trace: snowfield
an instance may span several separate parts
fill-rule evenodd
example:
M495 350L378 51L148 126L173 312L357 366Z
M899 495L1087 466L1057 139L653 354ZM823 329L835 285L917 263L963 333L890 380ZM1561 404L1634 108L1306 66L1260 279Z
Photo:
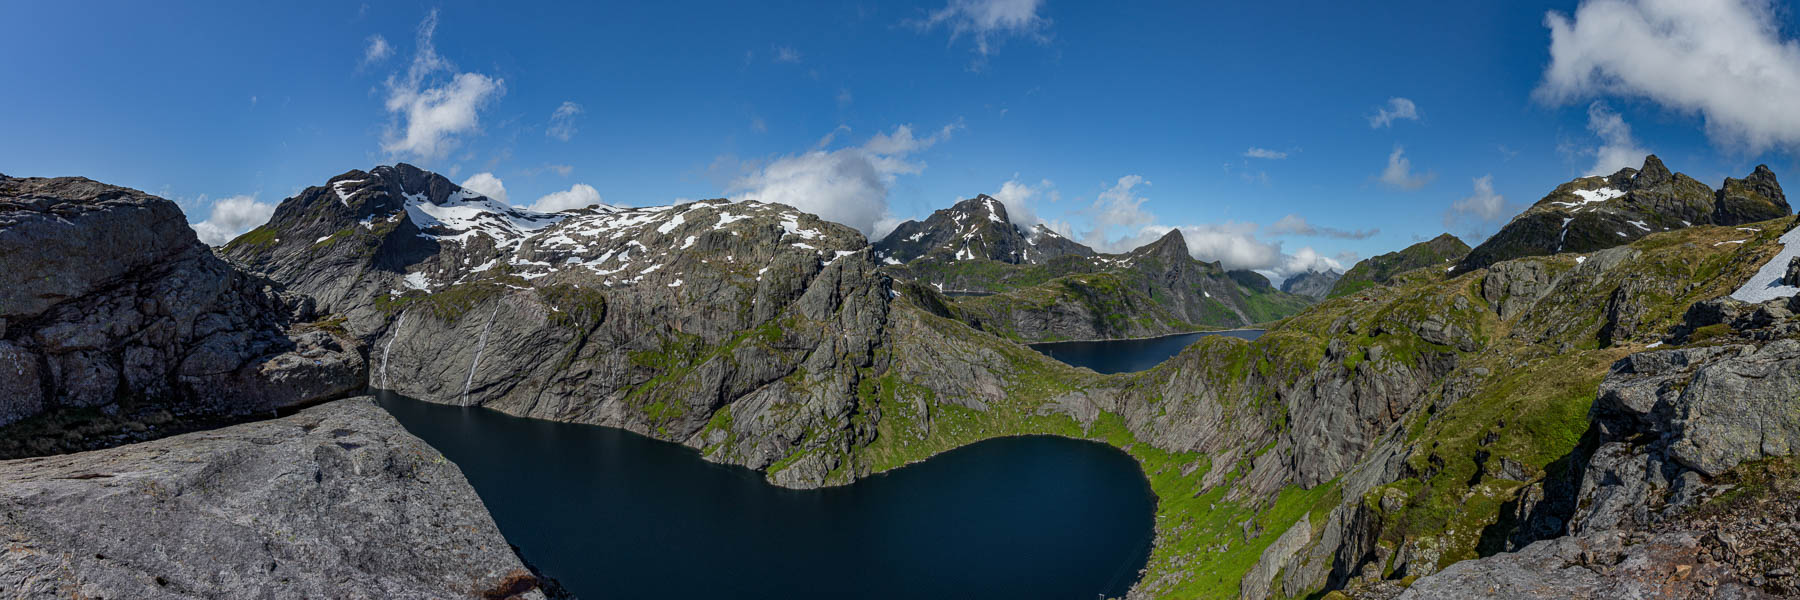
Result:
M1777 298L1791 297L1800 292L1800 288L1794 286L1782 285L1780 281L1789 262L1795 257L1800 255L1800 228L1795 228L1778 239L1784 246L1780 252L1766 263L1741 287L1729 296L1735 299L1751 303L1758 303Z

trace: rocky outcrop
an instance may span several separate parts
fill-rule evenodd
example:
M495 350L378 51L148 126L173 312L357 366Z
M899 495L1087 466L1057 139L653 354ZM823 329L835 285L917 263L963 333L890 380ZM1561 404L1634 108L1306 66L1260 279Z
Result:
M275 597L352 598L543 598L537 578L512 551L461 472L366 397L320 405L287 417L94 452L0 462L0 538L8 547L0 556L0 595L22 598L168 598Z
M1795 257L1790 259L1785 269L1782 281L1784 285L1800 287L1800 257Z
M1566 536L1540 541L1519 551L1456 564L1413 585L1403 598L1727 597L1746 598L1783 597L1800 592L1800 582L1791 566L1791 554L1800 549L1800 506L1788 488L1800 483L1783 474L1759 483L1765 491L1724 501L1715 499L1735 486L1724 482L1747 465L1800 455L1800 340L1788 339L1761 346L1740 345L1663 350L1633 354L1615 364L1591 410L1598 445L1579 462L1584 465Z
M1469 247L1457 237L1446 233L1432 239L1417 243L1399 251L1379 255L1359 262L1335 281L1326 296L1335 297L1346 295L1375 285L1386 285L1401 273L1428 267L1442 267L1462 258L1470 251Z
M6 357L0 379L0 426L13 424L0 447L0 456L19 456L97 447L164 434L184 422L253 414L340 397L363 386L364 365L353 340L335 334L330 324L304 324L314 316L306 299L282 293L274 283L233 269L200 244L174 203L145 193L78 178L0 178L0 356ZM59 418L93 411L115 426L79 433ZM182 414L159 427L146 426L140 416Z
M1585 253L1623 245L1650 234L1702 224L1737 225L1784 217L1793 213L1772 171L1761 165L1746 179L1726 179L1718 192L1683 174L1670 172L1658 157L1648 155L1641 169L1623 169L1611 175L1581 178L1562 185L1514 219L1457 263L1455 273L1466 273L1513 258L1556 254L1566 252Z
M1322 272L1310 270L1287 278L1280 287L1281 291L1293 294L1301 295L1317 299L1325 298L1343 274L1335 270L1329 270Z

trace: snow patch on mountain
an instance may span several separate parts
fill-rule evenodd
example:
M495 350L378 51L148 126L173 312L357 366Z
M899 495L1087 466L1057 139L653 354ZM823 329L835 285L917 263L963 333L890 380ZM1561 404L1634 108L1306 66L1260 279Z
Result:
M1741 287L1730 295L1732 298L1751 303L1758 303L1777 298L1790 297L1800 293L1800 288L1781 284L1787 266L1796 256L1800 256L1800 228L1794 228L1777 240L1784 245L1782 250L1767 262Z

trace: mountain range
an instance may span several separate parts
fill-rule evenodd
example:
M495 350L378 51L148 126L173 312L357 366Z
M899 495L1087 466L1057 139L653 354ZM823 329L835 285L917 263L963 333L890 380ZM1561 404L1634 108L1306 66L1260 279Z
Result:
M1800 592L1789 556L1800 543L1800 317L1800 226L1766 167L1713 192L1649 159L1643 169L1567 182L1474 250L1448 235L1358 263L1316 296L1275 289L1260 275L1194 259L1179 231L1125 254L1099 254L1041 227L1017 228L1000 202L978 195L871 244L856 231L781 204L713 200L640 208L598 205L550 214L517 209L406 164L345 172L284 200L268 223L209 253L164 198L77 178L0 180L0 352L15 368L0 370L0 437L11 460L0 462L0 527L15 550L0 554L0 578L35 595L161 597L202 589L249 596L287 584L301 597L392 596L545 597L556 586L515 556L460 473L359 394L376 390L541 419L619 427L690 447L708 460L759 469L772 483L799 489L848 484L987 437L1053 434L1110 444L1136 458L1158 500L1149 559L1129 598L1779 597ZM1105 375L1060 363L1019 343L1044 339L1119 337L1267 322L1259 339L1207 336L1149 371Z

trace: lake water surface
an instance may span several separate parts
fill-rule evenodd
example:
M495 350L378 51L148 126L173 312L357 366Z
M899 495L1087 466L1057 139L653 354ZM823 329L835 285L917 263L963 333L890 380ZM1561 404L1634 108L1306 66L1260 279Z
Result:
M1119 450L1096 443L1049 437L1020 437L985 441L843 487L801 491L774 487L752 470L706 462L694 450L616 429L512 417L495 411L384 396L381 405L462 469L507 538L527 559L582 598L760 599L943 598L1089 599L1124 595L1146 563L1153 533L1154 496L1135 461Z
M1178 354L1186 347L1202 337L1213 335L1223 335L1250 340L1260 337L1262 330L1230 330L1190 333L1143 339L1030 343L1030 347L1067 364L1088 368L1103 374L1143 371L1151 368Z

